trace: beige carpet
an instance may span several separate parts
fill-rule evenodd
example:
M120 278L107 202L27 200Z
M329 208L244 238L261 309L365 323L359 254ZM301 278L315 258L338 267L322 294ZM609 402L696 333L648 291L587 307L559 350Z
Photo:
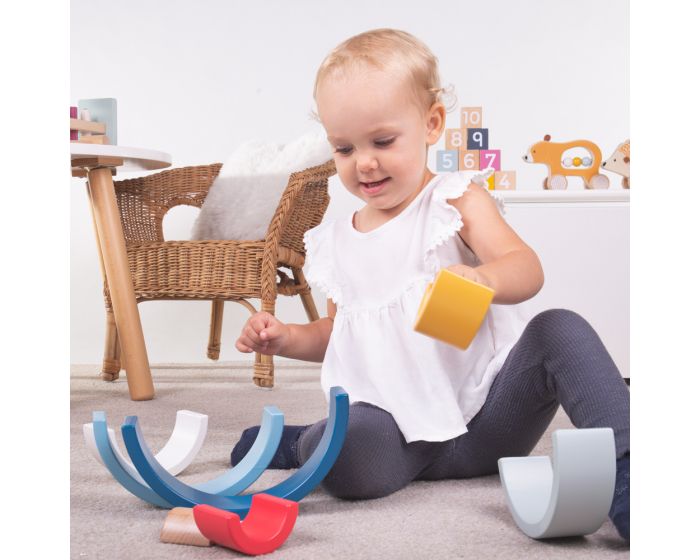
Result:
M105 468L94 460L83 443L82 424L91 421L92 410L105 410L110 427L118 429L126 415L137 414L145 437L155 452L165 443L171 433L177 409L186 409L209 414L209 429L203 448L181 478L190 483L207 480L227 470L230 450L244 427L259 423L264 405L276 405L284 412L286 424L312 423L326 415L326 405L318 383L319 369L314 365L278 366L276 387L268 391L252 386L249 367L235 363L212 366L161 366L153 369L157 398L147 402L129 401L125 378L106 384L96 374L97 366L73 366L71 384L71 559L210 559L244 557L239 553L219 547L204 548L159 543L159 533L167 513L136 498L115 482ZM629 558L629 550L608 520L593 536L535 542L521 533L512 520L497 475L474 479L415 483L393 495L377 500L353 502L337 500L318 489L301 501L297 523L285 545L267 557L283 559L483 559L578 559ZM551 454L550 430L572 426L561 410L532 454ZM289 476L288 471L268 471L250 489L263 490Z

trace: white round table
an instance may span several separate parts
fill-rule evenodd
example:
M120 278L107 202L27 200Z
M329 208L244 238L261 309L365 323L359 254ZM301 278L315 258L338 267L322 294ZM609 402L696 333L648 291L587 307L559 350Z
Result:
M70 146L72 175L87 177L88 194L92 210L100 258L104 277L109 287L118 339L111 342L121 346L122 363L126 373L131 400L151 400L155 394L127 254L124 236L112 178L118 168L120 172L151 171L171 166L171 157L167 153L146 149L120 146L79 143L71 142ZM117 374L109 379L116 379Z

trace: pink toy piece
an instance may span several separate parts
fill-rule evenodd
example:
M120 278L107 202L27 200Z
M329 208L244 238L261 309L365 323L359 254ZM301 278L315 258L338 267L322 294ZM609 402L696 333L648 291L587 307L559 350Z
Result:
M298 502L262 493L253 495L250 511L242 522L237 514L204 504L196 505L193 509L195 523L204 537L219 545L250 555L268 554L281 546L291 533L298 515Z

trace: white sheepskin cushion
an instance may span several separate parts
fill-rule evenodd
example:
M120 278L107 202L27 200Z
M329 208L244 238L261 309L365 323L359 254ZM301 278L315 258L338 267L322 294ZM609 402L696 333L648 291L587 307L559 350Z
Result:
M313 131L286 145L281 145L260 141L252 141L242 144L225 162L211 187L193 227L192 240L214 239L255 240L264 239L268 227L291 173L321 164L332 158L332 151L323 131Z

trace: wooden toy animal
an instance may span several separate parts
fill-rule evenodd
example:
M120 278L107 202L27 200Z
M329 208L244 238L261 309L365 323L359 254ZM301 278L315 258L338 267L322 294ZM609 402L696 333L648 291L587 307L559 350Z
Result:
M568 183L566 177L571 176L583 177L586 189L604 189L609 187L609 180L606 176L599 173L599 167L602 160L601 151L595 143L585 140L577 140L569 142L551 142L551 135L545 135L543 140L532 145L523 159L529 163L541 163L548 166L548 176L544 182L544 188L549 189L566 189ZM563 158L566 151L573 148L582 148L589 153L590 157Z
M623 176L622 184L623 188L630 189L630 184L629 180L630 174L630 141L628 138L626 141L618 145L615 151L607 160L602 163L602 166L605 170L617 173Z

